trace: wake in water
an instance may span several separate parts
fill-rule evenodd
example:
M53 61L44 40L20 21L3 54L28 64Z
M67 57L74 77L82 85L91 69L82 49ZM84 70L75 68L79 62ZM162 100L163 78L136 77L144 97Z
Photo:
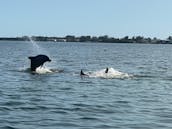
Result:
M129 73L124 73L116 70L113 68L109 68L105 69L102 69L98 71L88 72L83 73L86 74L84 76L86 77L99 78L111 79L116 78L129 78L133 76L128 74Z

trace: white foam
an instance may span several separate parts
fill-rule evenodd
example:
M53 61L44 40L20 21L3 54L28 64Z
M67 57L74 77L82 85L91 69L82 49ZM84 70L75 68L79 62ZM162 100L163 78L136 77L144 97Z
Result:
M39 74L54 73L53 72L53 71L48 68L44 67L40 67L36 68L35 72Z
M86 73L89 77L93 77L106 78L108 79L109 77L109 79L114 78L128 78L132 76L126 73L124 73L114 69L115 68L109 68L108 73L105 73L106 69L103 69L98 71L87 73Z

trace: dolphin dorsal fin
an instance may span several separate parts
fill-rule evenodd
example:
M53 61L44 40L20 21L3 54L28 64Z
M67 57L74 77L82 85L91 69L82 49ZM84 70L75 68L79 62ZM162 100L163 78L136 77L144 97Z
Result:
M110 69L106 68L105 73L108 73L108 70Z
M85 75L83 71L81 69L80 75Z

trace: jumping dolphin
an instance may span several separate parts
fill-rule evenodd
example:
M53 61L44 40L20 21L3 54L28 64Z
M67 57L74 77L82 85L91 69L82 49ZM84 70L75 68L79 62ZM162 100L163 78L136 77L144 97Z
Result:
M41 66L43 66L44 63L48 61L48 62L52 62L51 61L48 56L44 55L39 55L32 57L28 57L31 61L31 66L30 64L31 71L35 71L36 69L37 68Z

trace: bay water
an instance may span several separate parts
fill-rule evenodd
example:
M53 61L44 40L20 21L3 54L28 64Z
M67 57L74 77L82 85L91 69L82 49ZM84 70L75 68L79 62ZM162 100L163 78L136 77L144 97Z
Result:
M0 41L0 128L5 129L117 129L172 129L172 45L152 44L129 44L107 43L73 43L41 42L37 42L38 47L35 49L31 42L25 41ZM62 72L47 73L45 74L34 74L28 71L30 64L28 57L37 55L38 54L45 54L53 61L44 65L50 69L57 69ZM128 75L127 77L123 77L103 78L98 76L90 77L81 77L80 72L81 68L85 72L90 72L101 71L107 67Z

